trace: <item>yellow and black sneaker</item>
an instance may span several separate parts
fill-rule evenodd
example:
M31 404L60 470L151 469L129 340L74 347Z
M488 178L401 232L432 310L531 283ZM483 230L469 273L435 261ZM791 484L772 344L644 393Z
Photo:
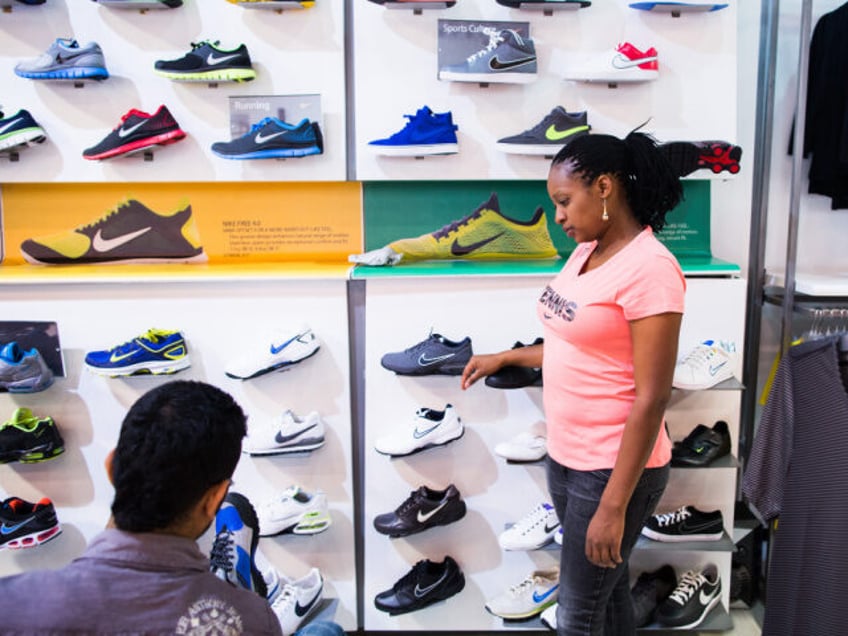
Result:
M203 250L190 205L171 213L157 213L135 200L127 200L96 221L69 231L25 240L20 247L26 261L35 264L121 263L198 262L205 262L207 258Z
M155 62L154 68L157 75L177 81L233 81L237 82L254 80L256 76L247 47L243 44L236 48L229 50L221 48L218 41L205 41L191 44L192 49L181 58L174 60L160 60Z
M0 463L6 463L14 461L25 463L34 463L51 459L64 452L64 442L52 418L35 416L29 408L22 407L16 409L10 419L0 425Z
M127 342L109 349L88 352L85 357L85 367L94 374L112 377L139 375L155 375L172 374L191 366L186 340L179 331L157 329L153 328Z

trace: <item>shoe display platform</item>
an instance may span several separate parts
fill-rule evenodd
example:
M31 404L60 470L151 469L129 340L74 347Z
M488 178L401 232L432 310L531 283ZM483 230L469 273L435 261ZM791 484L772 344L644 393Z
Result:
M296 0L279 0L271 2L257 2L252 0L241 2L234 2L238 6L247 9L257 9L272 10L280 12L286 10L308 8L309 5L304 6L303 2Z
M157 0L137 0L130 2L123 0L97 0L100 5L117 8L124 9L144 11L151 9L166 9L173 8Z

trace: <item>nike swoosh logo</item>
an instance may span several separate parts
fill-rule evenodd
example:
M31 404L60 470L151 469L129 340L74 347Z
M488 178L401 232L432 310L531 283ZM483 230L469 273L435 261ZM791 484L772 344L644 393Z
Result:
M417 519L419 523L423 523L429 520L433 516L446 506L448 502L446 500L432 510L426 513L422 513L420 509L417 514Z
M423 431L420 430L416 427L413 432L413 437L416 439L420 439L428 434L437 428L442 423L440 422L433 426Z
M451 253L455 256L464 256L495 240L501 236L503 232L497 234L477 242L464 246L459 244L458 240L456 238L451 246Z
M455 356L455 354L451 353L431 358L426 357L426 354L420 354L418 361L419 366L429 366L445 360Z
M613 57L612 64L613 67L619 69L625 69L656 61L659 57L655 56L650 56L633 60L632 60L621 54L618 54Z
M555 522L553 526L548 526L547 522L545 525L545 531L546 533L551 532L555 530L560 526L559 522Z
M570 136L584 131L588 131L589 127L588 125L582 125L561 131L556 128L555 125L552 125L545 131L545 138L554 141L558 141Z
M276 355L286 347L292 342L298 338L298 336L295 336L286 341L278 346L271 345L270 349L271 355Z
M110 239L106 239L102 237L101 230L98 230L93 239L92 246L95 251L103 253L117 248L141 236L151 230L152 228L148 226L135 231L124 234Z
M7 123L4 126L0 127L0 134L4 133L7 129L13 126L17 123L21 121L22 121L23 117L19 117Z
M232 59L239 57L239 54L234 54L217 57L216 58L212 52L207 57L206 61L208 65L217 65Z
M258 144L261 144L281 135L285 134L285 131L281 132L270 134L272 135L263 136L261 132L257 133L253 140Z
M118 137L123 138L131 134L136 130L142 126L148 121L144 120L128 128L121 127L118 132Z
M702 589L699 595L699 600L702 605L709 605L713 598L713 594L707 594Z
M518 67L536 61L536 56L531 56L510 61L503 62L496 56L490 59L489 64L490 69L495 70L506 70Z
M298 617L302 617L306 615L317 602L321 595L323 585L321 586L312 599L305 605L300 605L299 601L296 601L295 608L295 613Z
M125 354L118 354L117 352L113 352L110 356L110 362L113 363L119 362L127 358L134 356L139 350L134 350Z
M543 312L543 317L547 320L549 320L553 318L553 315L549 314L545 312L544 314Z
M275 436L275 441L278 443L283 444L288 442L294 439L313 428L317 427L317 424L313 424L295 433L287 435L282 435L282 433L278 431Z
M723 362L720 364L715 366L711 365L709 367L709 371L710 375L714 375L723 367L727 364L727 362Z
M12 534L19 529L27 524L35 518L31 517L22 522L14 525L8 525L4 522L0 528L0 532L4 535Z
M555 592L557 591L559 585L554 585L554 586L542 594L540 595L534 590L532 597L534 603L540 603L544 601Z
M447 570L442 575L437 581L430 585L423 588L420 587L420 584L416 584L416 585L413 591L416 598L420 598L428 594L433 590L445 580L447 575Z

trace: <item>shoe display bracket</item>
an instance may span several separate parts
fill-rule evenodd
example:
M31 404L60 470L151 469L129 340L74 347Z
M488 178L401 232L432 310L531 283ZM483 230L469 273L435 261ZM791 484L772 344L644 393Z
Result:
M245 2L236 2L237 6L247 9L258 9L274 11L281 14L288 9L304 9L303 5L298 0L279 0L273 3L267 2L253 2L249 1Z
M130 3L121 1L98 0L98 4L103 6L129 10L137 10L141 13L145 13L151 9L168 9L172 8L157 0L142 1L138 1Z
M446 0L445 2L416 2L394 3L387 3L383 5L386 9L401 10L412 10L414 15L422 15L424 10L441 10L446 9L454 5L455 1Z
M541 3L533 3L523 2L519 4L518 8L522 10L532 10L541 11L544 16L552 16L554 12L567 11L575 11L581 8L580 3L572 2L568 2L559 4Z

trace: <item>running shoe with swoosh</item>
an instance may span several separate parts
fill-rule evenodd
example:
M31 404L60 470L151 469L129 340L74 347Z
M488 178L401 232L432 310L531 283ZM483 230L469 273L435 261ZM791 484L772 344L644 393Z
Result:
M54 506L50 499L45 497L34 504L18 497L11 497L4 500L0 506L0 548L16 549L36 547L56 537L61 533L61 529Z
M215 530L216 534L210 554L210 569L213 574L239 588L254 592L266 598L268 590L265 579L256 564L256 554L259 538L258 521L255 510L247 497L237 492L229 491L215 517Z
M51 417L39 417L34 415L30 408L19 407L13 413L10 419L0 425L0 464L15 461L23 463L42 462L56 457L64 452L64 441Z
M659 74L658 65L658 51L652 47L644 51L639 49L629 42L619 43L614 49L586 60L580 65L567 70L564 75L564 79L569 80L588 82L600 82L615 83L652 81L658 79Z
M172 374L191 366L186 340L179 331L174 331L153 328L129 341L108 349L88 352L85 357L85 367L94 374L110 377L116 377L136 375L153 375Z
M560 523L553 506L547 502L542 502L513 525L499 535L498 541L502 549L510 551L517 550L536 550L551 542L560 526Z
M13 341L3 345L0 349L0 390L4 390L10 393L31 393L41 391L51 386L54 380L54 374L45 361L39 350L34 347L28 350L23 349L18 343Z
M455 485L451 484L443 490L436 490L423 485L411 493L409 497L392 512L381 514L375 517L373 523L375 528L379 533L392 537L401 537L420 532L435 526L451 524L466 515L466 505Z
M136 200L131 199L121 203L115 208L96 220L69 231L28 239L21 244L21 253L28 263L51 265L116 263L167 263L176 262L191 263L206 262L207 258L203 250L190 204L168 213L157 213Z
M320 348L320 342L308 325L302 324L292 328L280 328L243 347L241 354L226 365L225 374L232 378L246 380L274 371L288 369L316 354Z
M717 566L713 564L709 564L699 570L689 570L682 575L675 589L665 601L660 604L656 611L656 619L661 627L669 627L677 629L691 629L701 624L713 608L720 603L721 589L721 581Z
M182 140L186 135L165 105L160 105L156 112L151 114L135 109L129 111L121 117L121 122L102 140L97 144L83 151L83 158L90 160L102 160L141 151L156 145L167 145Z
M36 143L42 143L46 138L46 133L27 110L21 109L12 116L6 117L0 111L0 152L8 152L24 146L30 146Z
M389 353L382 356L381 361L382 367L399 375L461 375L463 369L473 354L472 343L470 337L466 337L460 341L452 341L437 333L431 332L426 339L402 351Z
M228 142L216 142L211 145L212 152L221 158L238 160L301 157L323 153L323 137L318 123L305 118L295 125L290 124L275 117L267 117L252 125L251 130L244 135Z
M439 80L488 83L529 83L535 80L537 75L537 59L534 43L531 38L522 36L514 29L502 29L489 32L489 42L484 48L472 54L461 64L445 66L438 71Z
M418 561L411 570L396 582L391 588L376 595L374 602L377 609L388 613L392 616L422 609L435 603L449 598L461 592L465 585L465 578L456 561L447 555L441 563L427 559Z
M320 608L324 590L324 578L318 569L313 567L308 573L301 578L287 581L282 587L281 592L271 605L273 611L279 620L283 634L294 634L302 624Z
M737 363L736 344L731 341L718 341L710 339L701 342L686 353L677 363L674 370L672 387L684 390L705 390L734 377L734 373Z
M656 514L649 518L641 530L641 534L651 539L662 542L709 541L716 541L722 538L724 530L723 516L721 510L716 510L707 512L702 511L691 505L685 505L672 512Z
M233 81L237 82L254 80L256 76L247 47L243 44L236 48L228 50L220 47L220 42L207 40L197 43L191 42L191 50L182 57L174 60L159 60L154 63L155 73L159 76L178 81Z
M576 137L588 134L591 129L587 122L587 111L569 113L561 106L556 106L552 111L533 127L521 133L499 139L497 143L497 149L507 153L516 154L552 156Z
M532 572L518 584L510 586L505 592L487 601L486 609L495 615L508 620L518 620L530 618L542 613L546 608L556 603L559 584L559 568L555 567L547 570L537 570Z
M270 424L251 426L244 441L243 451L251 455L267 455L282 454L312 451L324 445L325 441L325 426L321 417L317 411L310 412L304 416L297 415L290 409L286 409L283 413L273 420Z
M14 70L15 74L21 77L37 80L81 80L85 79L104 80L109 77L101 47L96 42L91 42L85 45L80 45L75 39L67 38L57 38L44 54L32 60L21 61L16 65Z
M280 493L267 500L257 504L256 509L259 525L260 536L272 536L284 533L291 533L299 535L316 534L325 530L331 525L332 521L328 511L327 495L320 490L311 493L306 491L297 485L292 485Z
M464 433L464 427L460 418L451 404L447 404L443 411L424 407L418 409L410 425L385 436L378 438L375 442L375 450L380 453L394 457L405 456L430 448L447 444L462 437Z

